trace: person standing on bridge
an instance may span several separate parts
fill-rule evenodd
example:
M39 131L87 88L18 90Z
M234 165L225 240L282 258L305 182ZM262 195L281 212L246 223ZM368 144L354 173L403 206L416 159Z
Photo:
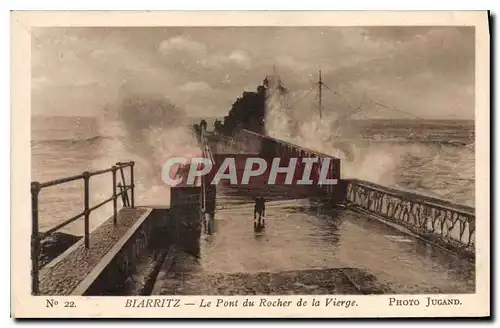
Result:
M257 219L257 214L259 215L258 220L258 224L260 227L261 223L261 219L265 216L265 198L264 200L263 196L260 196L255 199L254 216L254 220Z

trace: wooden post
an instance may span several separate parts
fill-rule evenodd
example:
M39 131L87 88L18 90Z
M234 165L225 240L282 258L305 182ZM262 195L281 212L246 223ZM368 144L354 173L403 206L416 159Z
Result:
M89 183L90 175L88 171L84 171L82 175L83 175L84 183L84 239L85 247L89 249L89 218L90 214L89 209Z
M117 168L116 166L112 166L112 174L113 194L113 221L116 226L117 222L117 196L116 187L117 189L116 182L116 174Z
M32 209L32 223L31 246L32 273L32 295L39 295L39 267L38 263L39 257L39 229L38 206L38 195L40 191L40 184L37 182L32 182L31 185Z

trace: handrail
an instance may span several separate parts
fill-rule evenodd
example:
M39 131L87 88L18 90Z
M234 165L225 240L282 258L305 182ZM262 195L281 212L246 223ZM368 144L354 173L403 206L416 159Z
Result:
M400 197L404 197L413 201L420 203L424 205L428 205L442 208L443 209L452 210L464 215L471 216L475 216L475 208L470 206L465 205L456 203L441 199L420 194L415 192L410 192L380 185L372 183L371 182L357 179L348 179L346 180L352 183L352 184L356 184L375 191L380 191L393 196Z
M207 145L205 135L204 136L205 131L201 128L200 135L200 143L203 156L204 157L208 159L213 162L213 157ZM201 199L202 213L206 213L206 197L207 199L206 190L206 177L205 175L201 177Z
M82 217L84 217L84 244L86 248L90 248L89 235L89 220L91 212L101 207L111 201L113 202L113 223L117 225L117 198L121 196L125 207L134 207L134 168L135 162L119 162L110 168L91 172L86 171L81 174L49 181L42 183L35 181L31 182L32 216L31 250L32 266L32 291L33 295L39 295L39 269L40 241L64 227ZM80 213L49 229L41 233L39 230L39 221L38 200L40 191L45 188L74 181L84 179L84 210ZM89 206L90 197L89 193L90 185L90 177L103 174L112 172L112 178L113 192L112 196L91 207ZM130 166L130 184L126 185L123 169ZM116 183L116 173L120 169L122 183ZM128 189L131 195L130 202L128 200ZM117 193L117 186L122 190Z
M204 158L209 160L213 165L215 162L215 160L211 150L207 142L206 133L206 129L201 129L198 133L198 139L202 154ZM202 212L204 215L207 211L207 186L210 184L206 182L207 176L203 175L200 180L201 184L201 202ZM211 211L214 209L210 210Z
M346 200L348 204L352 204L355 208L363 210L405 227L430 241L439 243L443 246L459 251L467 256L473 255L475 251L475 211L474 207L457 204L447 201L419 194L378 185L365 181L354 179L346 179Z

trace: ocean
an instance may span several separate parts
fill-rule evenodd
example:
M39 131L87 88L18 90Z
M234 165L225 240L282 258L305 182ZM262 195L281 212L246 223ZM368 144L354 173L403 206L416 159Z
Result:
M313 138L316 144L307 144L307 139L293 139L304 147L331 153L338 149L342 150L338 156L342 158L342 177L362 179L384 185L428 195L471 206L475 205L474 121L382 120L360 120L349 123L349 132L342 136L330 136L322 141L322 150L316 147L318 138ZM177 151L196 150L196 141L188 127L195 122L199 122L199 118L187 119L169 118L154 125L131 125L133 118L127 122L91 117L32 117L32 180L41 182L82 173L83 171L108 168L118 161L136 161L136 204L141 205L168 203L169 189L161 183L161 160ZM43 231L82 211L83 207L83 180L42 189L39 197L40 217L40 230ZM110 174L92 178L90 182L91 206L111 196L112 190ZM95 228L112 213L111 203L91 215L91 229ZM83 220L78 220L60 231L82 236L83 230Z

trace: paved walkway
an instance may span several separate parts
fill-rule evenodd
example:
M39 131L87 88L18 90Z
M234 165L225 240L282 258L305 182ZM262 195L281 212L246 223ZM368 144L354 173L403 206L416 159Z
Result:
M111 216L106 222L90 233L90 248L86 249L83 243L83 238L59 257L45 266L40 273L40 295L69 295L87 276L92 271L102 258L118 241L126 232L147 209L143 208L123 208L118 212L117 225L113 225L113 219Z

